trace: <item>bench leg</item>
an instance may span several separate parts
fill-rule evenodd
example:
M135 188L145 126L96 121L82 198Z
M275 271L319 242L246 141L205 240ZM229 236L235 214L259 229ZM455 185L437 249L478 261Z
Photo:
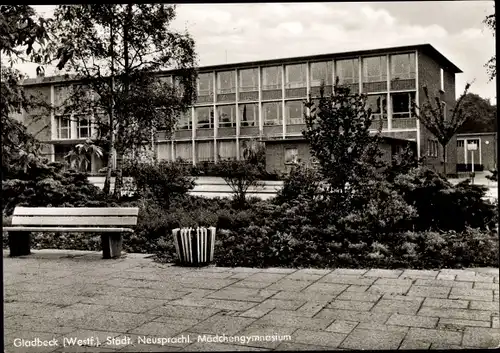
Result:
M121 254L122 246L122 233L102 233L101 236L101 241L103 252L103 259L120 258Z
M110 250L111 254L110 254L112 258L119 258L121 257L122 245L123 242L122 233L110 233L109 239L110 243Z
M101 236L101 245L103 253L103 259L110 259L111 257L110 244L109 237L109 233L102 233Z
M30 250L31 236L31 232L9 232L9 241L10 255L11 257L22 256L31 254Z

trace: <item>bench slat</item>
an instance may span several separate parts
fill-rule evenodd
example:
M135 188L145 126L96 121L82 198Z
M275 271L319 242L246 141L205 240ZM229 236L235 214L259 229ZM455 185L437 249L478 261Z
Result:
M94 217L60 216L38 216L34 217L20 216L13 216L12 221L12 225L22 225L45 226L122 226L132 226L137 224L137 217L127 217L129 216L121 217L114 216L104 217L106 216Z
M138 216L139 208L135 207L119 208L101 208L97 207L93 208L78 208L66 207L16 207L12 216L87 216Z
M81 232L96 233L119 232L133 232L133 229L127 228L110 228L88 227L83 227L85 228L79 227L3 227L2 230L6 232L67 232Z

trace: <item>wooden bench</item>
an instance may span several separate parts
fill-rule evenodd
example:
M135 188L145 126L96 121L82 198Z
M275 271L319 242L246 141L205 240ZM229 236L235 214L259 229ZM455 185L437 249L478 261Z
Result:
M104 259L120 257L122 245L122 233L134 231L129 227L137 225L138 208L106 208L52 207L16 207L13 214L11 226L2 228L9 233L10 256L21 256L30 254L31 232L73 232L100 233Z

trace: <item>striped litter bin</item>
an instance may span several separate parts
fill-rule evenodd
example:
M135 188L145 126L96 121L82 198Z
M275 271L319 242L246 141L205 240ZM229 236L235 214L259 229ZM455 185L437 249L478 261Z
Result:
M193 266L201 266L208 265L209 262L213 261L214 253L214 248L216 228L212 227L207 228L203 227L199 227L197 228L177 228L172 231L175 245L179 261L181 264Z

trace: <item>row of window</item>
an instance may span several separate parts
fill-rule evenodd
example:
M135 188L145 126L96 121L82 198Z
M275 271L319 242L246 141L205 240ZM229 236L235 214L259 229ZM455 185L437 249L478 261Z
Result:
M72 139L70 138L80 139L89 138L91 135L91 125L90 120L84 117L76 116L72 118L65 116L56 116L56 123L57 139ZM72 123L76 124L76 136L73 136L72 129Z
M393 119L404 118L411 118L411 103L415 98L415 94L413 93L401 93L391 94L392 112ZM283 108L282 101L262 103L262 113L264 126L282 125L283 121ZM305 108L302 100L285 101L285 112L284 116L287 124L304 124L304 120ZM259 116L259 105L256 103L238 104L241 127L258 126ZM196 107L194 110L196 125L197 128L214 128L215 116L213 106L206 107ZM218 117L219 127L235 127L237 118L236 113L236 105L221 105L216 108ZM367 106L372 109L372 113L376 118L387 119L387 95L369 95L367 101ZM177 127L179 130L188 129L192 129L192 118L190 110L179 119Z
M475 145L479 146L479 139L467 139L467 144L475 144ZM463 140L457 140L457 147L462 148L466 147L465 146L465 140L461 139Z
M405 79L414 79L416 74L415 53L407 53L388 56L367 57L362 59L362 82L378 82L387 80L387 61L389 57L392 80ZM306 87L307 81L307 63L285 65L283 73L282 66L276 66L262 67L262 90L270 90L283 89L282 75L285 74L285 88L299 88ZM239 92L258 91L258 68L238 69L238 80L236 80L236 71L232 70L216 72L216 88L218 94L236 93L236 82L238 82L238 88ZM359 58L335 60L335 76L339 77L340 84L348 84L359 83ZM310 87L320 86L322 82L328 85L332 85L332 67L333 61L326 61L322 62L311 62L310 67ZM212 72L198 74L198 96L212 95L214 76Z

